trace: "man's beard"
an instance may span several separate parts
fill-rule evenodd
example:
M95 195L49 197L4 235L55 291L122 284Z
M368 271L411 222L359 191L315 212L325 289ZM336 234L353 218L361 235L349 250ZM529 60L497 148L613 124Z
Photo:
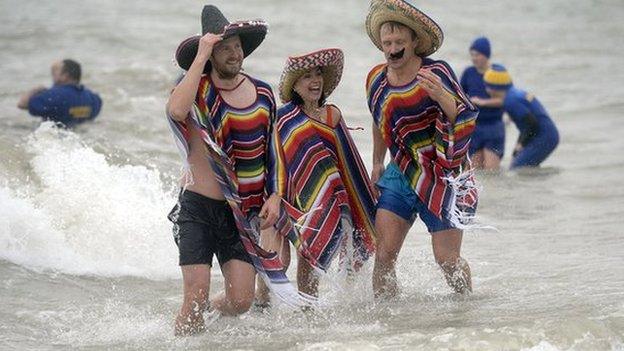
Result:
M239 65L233 66L235 65L224 65L222 66L214 65L215 70L219 78L225 80L229 80L233 79L239 74L241 70L241 66Z

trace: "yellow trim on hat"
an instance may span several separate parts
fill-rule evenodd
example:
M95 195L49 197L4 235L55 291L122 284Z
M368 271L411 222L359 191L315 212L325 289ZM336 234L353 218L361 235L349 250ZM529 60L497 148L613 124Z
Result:
M506 71L498 71L490 69L485 72L484 77L484 82L488 84L495 85L508 85L512 84L512 80L510 74Z

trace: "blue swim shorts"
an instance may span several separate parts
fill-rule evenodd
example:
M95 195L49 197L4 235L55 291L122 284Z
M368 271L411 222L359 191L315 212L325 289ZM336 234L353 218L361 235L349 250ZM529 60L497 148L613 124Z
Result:
M440 219L428 209L426 205L420 200L406 178L397 166L391 162L386 168L382 176L376 184L380 191L380 199L379 197L377 208L387 210L401 217L412 224L418 215L427 227L429 233L433 233L454 228L450 222L446 219Z

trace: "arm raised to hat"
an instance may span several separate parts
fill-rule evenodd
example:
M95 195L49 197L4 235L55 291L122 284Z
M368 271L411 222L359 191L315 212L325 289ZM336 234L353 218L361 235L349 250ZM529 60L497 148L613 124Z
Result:
M187 117L194 103L201 78L206 64L212 54L212 51L215 44L222 40L223 36L209 33L200 38L197 55L186 74L173 91L167 104L167 110L174 120L179 121L184 121Z

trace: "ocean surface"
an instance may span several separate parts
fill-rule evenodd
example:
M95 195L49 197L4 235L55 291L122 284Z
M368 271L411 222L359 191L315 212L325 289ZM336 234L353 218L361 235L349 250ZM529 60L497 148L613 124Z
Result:
M172 60L179 41L200 31L201 1L77 1L0 0L0 350L234 350L624 350L624 118L624 4L621 0L421 1L417 5L439 23L445 32L444 45L433 57L448 60L458 75L469 64L468 47L473 38L486 34L493 43L493 61L506 64L518 86L535 94L550 112L561 133L561 145L540 169L477 175L483 188L479 211L481 222L498 228L465 233L462 254L472 265L474 294L462 298L451 293L433 260L429 235L420 222L411 229L397 264L402 290L399 300L375 304L370 284L371 264L350 283L334 273L321 286L324 307L307 315L280 305L268 312L253 311L236 318L217 319L202 336L174 339L171 325L182 300L181 277L167 213L174 204L181 164L164 116L164 104L179 70ZM352 133L369 168L372 150L370 119L365 103L364 80L370 68L384 59L367 38L364 25L368 2L363 0L288 0L227 1L214 1L230 19L265 18L271 29L263 45L244 62L245 72L269 82L276 89L286 56L326 47L342 47L346 56L344 76L331 101L340 106L349 125L366 129ZM83 63L83 83L101 94L105 105L97 121L63 132L15 108L20 94L34 86L51 84L50 63L69 56ZM506 169L517 134L514 125L508 125L507 148L503 164ZM221 290L223 281L218 269L214 269L213 292Z

